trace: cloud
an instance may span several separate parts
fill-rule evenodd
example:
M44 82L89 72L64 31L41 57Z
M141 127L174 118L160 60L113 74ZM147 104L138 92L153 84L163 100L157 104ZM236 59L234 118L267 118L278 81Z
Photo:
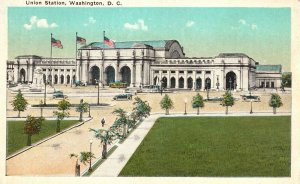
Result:
M93 24L97 23L96 22L96 19L95 21L94 17L89 17L88 22L88 23Z
M257 29L257 25L256 24L252 24L251 27L252 30L256 30Z
M241 25L239 27L235 27L231 26L231 29L238 29L242 27L245 27L253 30L257 30L258 28L258 27L255 23L251 23L251 24L246 21L247 20L241 19L237 22Z
M55 28L59 26L55 23L53 23L49 24L47 20L48 19L41 18L43 19L40 19L36 16L32 16L29 21L30 22L29 24L25 23L24 26L24 27L26 30L30 30L34 27L41 28Z
M130 30L141 30L146 31L148 30L148 26L146 26L144 20L140 19L135 23L134 24L126 23L124 24L124 28Z
M243 25L247 25L246 20L242 19L241 20L240 18L239 23Z
M195 23L195 22L190 20L186 23L186 27L192 27Z

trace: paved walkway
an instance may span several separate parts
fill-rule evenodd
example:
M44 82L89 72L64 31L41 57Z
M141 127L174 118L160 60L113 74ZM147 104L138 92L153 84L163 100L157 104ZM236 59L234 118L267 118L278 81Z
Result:
M142 122L127 138L122 144L118 144L118 148L114 152L92 173L91 177L117 177L121 171L135 151L147 134L154 124L157 118L162 117L173 117L186 116L182 114L173 114L168 116L161 114L154 114L149 117ZM208 116L219 116L217 117L224 116L276 116L291 115L291 113L280 113L276 114L268 113L258 113L254 114L244 113L234 113L226 115L224 113L220 114L213 113L207 114L195 115L197 114L189 114L188 116L195 116L199 117Z

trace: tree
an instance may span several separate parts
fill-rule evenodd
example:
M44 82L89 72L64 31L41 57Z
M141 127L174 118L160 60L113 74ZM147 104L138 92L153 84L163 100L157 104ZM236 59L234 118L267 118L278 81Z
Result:
M272 94L269 102L269 106L273 107L273 114L276 114L276 108L278 108L282 106L283 104L281 100L281 97L277 94Z
M56 132L60 132L61 127L60 124L61 122L64 118L69 116L69 112L67 112L65 111L70 109L70 105L72 105L66 100L64 99L58 102L58 110L60 111L53 111L53 115L56 116L57 122Z
M69 110L71 105L70 102L65 99L64 99L58 102L58 110L60 110L64 112L64 111Z
M234 105L234 99L230 91L227 90L223 96L223 101L222 99L221 105L226 107L225 115L226 114L228 114L228 106L230 106Z
M98 130L92 129L89 130L94 132L94 134L95 138L100 139L102 144L103 144L102 157L102 159L106 159L107 157L107 145L111 144L114 139L115 141L115 136L113 131L110 129L106 130L100 129Z
M84 164L85 165L93 158L95 158L94 154L90 152L80 152L80 156L76 154L72 153L71 155L70 153L70 158L74 157L77 158L75 168L75 176L80 176L80 165L78 163L78 156L80 161L80 162Z
M198 92L195 97L194 95L192 102L192 106L193 108L197 108L197 115L199 115L199 109L203 107L204 107L204 103L203 98Z
M27 146L31 146L31 139L32 135L37 134L39 133L41 129L42 123L44 120L44 118L42 117L36 118L32 116L28 115L24 125L24 133L28 135L27 140Z
M289 72L284 73L282 74L281 83L281 88L284 92L285 89L283 88L287 87L291 87L292 85L292 74Z
M128 126L128 117L126 115L126 110L125 112L122 108L119 108L115 109L112 113L117 115L117 118L112 127L116 130L120 128L118 127L123 127L123 132L122 130L123 134L122 135L116 134L120 137L124 139L125 137L126 139L127 129L126 131L126 126ZM118 133L118 131L115 132Z
M14 112L15 111L18 111L18 117L20 117L20 112L26 110L28 104L27 100L23 97L23 95L20 90L19 90L17 95L15 96L13 101L11 103L13 107Z
M82 117L83 113L88 112L88 108L89 104L85 102L84 103L82 98L80 101L80 103L76 108L76 112L79 112L80 114L79 121L82 121Z
M57 123L56 132L60 132L61 128L60 124L61 122L64 118L69 116L69 113L68 112L58 111L53 111L53 115L56 117L57 121Z
M151 107L150 107L148 102L146 101L141 100L139 97L135 97L135 102L133 103L134 107L132 112L135 113L137 119L135 119L139 121L143 118L145 118L149 116L151 111Z
M166 115L170 114L169 113L169 109L172 109L173 107L173 102L167 94L165 94L165 95L161 101L160 100L160 104L161 108L166 110Z

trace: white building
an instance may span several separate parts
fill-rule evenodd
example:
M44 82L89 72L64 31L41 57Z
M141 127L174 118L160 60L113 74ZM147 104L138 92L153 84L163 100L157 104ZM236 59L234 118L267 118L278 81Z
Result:
M135 87L146 85L161 84L166 88L200 89L204 90L205 88L222 90L233 89L246 91L255 87L278 88L281 83L281 65L261 65L245 54L237 53L223 53L214 57L186 58L182 47L178 41L174 40L160 40L156 41L138 41L116 42L113 49L101 42L95 42L78 49L77 59L69 58L45 58L33 55L28 56L18 56L12 61L8 61L7 81L12 82L33 82L33 76L34 70L38 67L42 68L44 75L44 79L50 81L54 84L70 84L76 80L93 84L98 80L103 84L107 85L112 82L119 81L126 82L128 86Z

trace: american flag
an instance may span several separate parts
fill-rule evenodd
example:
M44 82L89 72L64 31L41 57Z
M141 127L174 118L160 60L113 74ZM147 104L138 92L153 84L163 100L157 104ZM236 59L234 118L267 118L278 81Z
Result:
M77 43L82 44L84 44L85 46L86 42L86 39L81 37L78 37L78 35L76 41L77 39Z
M110 47L115 48L115 43L111 40L105 36L104 37L104 44L108 45Z
M63 49L63 45L62 45L60 40L57 40L53 38L51 40L51 44L53 47L57 47L58 48Z

